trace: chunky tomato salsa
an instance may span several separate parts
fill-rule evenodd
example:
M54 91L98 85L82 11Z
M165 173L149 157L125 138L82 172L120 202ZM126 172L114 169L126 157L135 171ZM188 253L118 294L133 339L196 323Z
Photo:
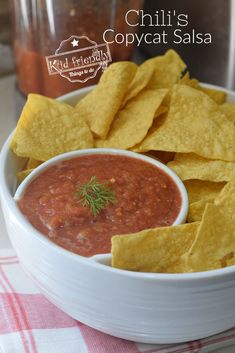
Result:
M65 161L51 167L42 173L30 183L22 197L18 202L20 209L34 227L47 236L50 240L68 250L84 256L90 256L101 253L109 253L111 249L111 236L119 234L126 234L140 231L144 229L171 225L178 216L182 202L180 192L174 181L164 172L150 163L134 158L124 156L104 154L100 155L93 154L79 157Z

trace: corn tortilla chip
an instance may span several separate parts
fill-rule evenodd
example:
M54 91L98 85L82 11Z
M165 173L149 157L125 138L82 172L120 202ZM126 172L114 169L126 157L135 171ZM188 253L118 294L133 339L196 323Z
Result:
M20 183L35 169L31 168L33 169L26 169L17 173L17 176L16 174L19 183Z
M211 199L202 199L189 205L189 209L187 217L187 221L190 222L202 221L201 220L207 203L213 203L214 199L213 198Z
M201 220L207 203L216 203L214 204L218 205L221 203L226 203L229 198L228 196L231 192L231 194L235 194L235 180L232 180L226 184L222 187L223 183L210 183L210 189L208 189L207 194L203 194L201 199L198 201L194 202L190 204L187 219L188 222L193 222ZM217 190L215 189L216 185L219 186ZM206 191L206 188L204 188L204 191ZM219 184L220 186L221 184L221 190L220 188ZM195 189L194 192L196 191Z
M128 101L137 96L137 94L141 92L147 85L149 82L154 71L154 66L155 66L154 62L151 62L151 64L148 60L139 66L133 79L130 84L128 88L128 90L122 102L122 107L125 106Z
M172 268L178 261L183 254L188 251L194 241L195 235L199 225L199 223L191 223L171 227L167 227L145 230L141 232L129 235L116 236L112 237L112 266L118 268L128 270L146 272L168 272L168 268Z
M186 65L179 56L174 50L170 49L164 55L153 58L146 61L146 65L154 67L154 71L150 80L147 87L153 89L166 88L170 88L176 83L180 80L182 73L185 69Z
M229 204L231 204L233 208L228 208L226 204L220 204L220 206L216 206L215 204L208 203L204 212L202 220L198 229L196 237L191 248L187 253L183 255L182 259L187 267L187 270L191 272L197 272L221 268L227 266L227 258L229 261L229 265L235 264L235 215L234 211L235 207L235 193L228 195L229 199Z
M182 262L184 262L184 268L187 268L187 271L201 271L219 268L235 264L235 215L234 211L235 207L235 179L226 184L214 201L214 203L207 204L203 216L196 238L189 252L182 256Z
M115 116L121 105L122 100L127 91L129 85L135 75L137 69L137 65L131 62L126 62L125 61L112 64L103 74L96 88L82 99L76 106L76 108L80 116L87 121L92 132L97 136L104 139L107 135L111 124Z
M218 105L214 102L205 94L188 86L178 84L173 87L169 112L164 122L149 135L148 135L138 147L139 152L144 152L150 150L159 150L186 153L192 152L208 159L219 159L229 161L235 161L235 128L233 123L220 109Z
M164 55L160 56L144 61L138 68L135 76L129 87L127 92L123 100L122 105L123 106L131 99L139 93L145 88L159 89L162 88L171 88L173 84L177 83L180 79L182 71L186 68L186 65L179 56L174 50L168 50Z
M220 108L235 124L235 104L229 103L225 103L221 105Z
M168 109L168 107L164 105L162 104L164 103L162 103L157 110L154 117L157 118L155 117L159 117L164 114L167 113Z
M76 110L71 106L43 96L35 94L30 94L21 115L11 142L11 148L17 156L30 158L37 160L44 161L59 154L73 150L93 147L93 137L85 121L80 118Z
M142 92L136 97L131 100L127 104L122 110L118 112L114 120L109 133L105 140L100 139L96 141L96 147L107 147L127 149L133 146L143 140L152 124L155 114L157 110L160 106L168 90L164 89L157 90L146 90Z
M208 95L215 103L220 104L224 103L225 102L227 97L227 93L224 91L217 90L204 87L201 86L198 80L193 78L192 80L190 77L189 72L187 72L180 81L179 83L182 84L184 84L196 89L200 90Z
M191 79L189 73L190 72L186 72L186 73L181 79L179 83L180 84L187 85L193 88L198 89L200 90L201 88L198 80L194 79Z
M189 202L190 204L201 200L214 200L219 194L223 188L225 184L224 182L218 183L205 181L197 180L192 179L192 180L183 181L186 188L188 194Z
M230 195L235 195L235 180L231 180L233 181L228 182L221 191L216 197L215 200L215 204L218 205L222 205L226 204L229 208L232 208L233 206L233 198L230 198Z
M168 166L175 171L178 176L183 180L195 179L211 181L216 182L229 181L235 179L235 162L229 162L218 160L212 160L206 159L195 154L190 153L184 154L177 153L175 156L174 161L168 163Z
M226 101L227 95L228 94L224 91L217 90L203 87L201 87L201 90L205 93L218 104L222 104Z
M33 169L40 165L42 162L43 161L34 160L36 159L29 158L29 160L28 160L26 165L26 169Z

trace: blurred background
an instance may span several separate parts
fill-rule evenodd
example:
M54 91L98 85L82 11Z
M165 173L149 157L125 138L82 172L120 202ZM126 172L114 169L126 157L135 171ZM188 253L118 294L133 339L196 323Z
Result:
M152 26L136 27L130 27L125 22L125 13L130 9L140 10L153 15L159 10L183 12L189 15L189 23L186 30L190 32L193 28L200 32L209 32L212 36L212 44L171 44L150 44L142 43L138 48L133 45L126 47L122 44L115 44L110 47L113 61L124 60L133 60L139 64L146 59L163 53L170 47L175 48L188 65L191 76L199 79L200 81L219 85L231 89L235 88L235 0L144 0L30 0L0 0L0 79L10 74L16 74L16 90L23 100L29 92L41 93L51 97L55 97L86 85L82 83L72 83L59 75L49 77L44 56L54 54L61 41L72 35L85 35L99 43L103 42L102 36L105 29L112 28L117 32L125 33L129 32L136 33L156 32L160 28ZM90 80L85 84L89 85L95 83L99 79L98 75L94 80ZM167 31L171 37L174 27L167 27Z

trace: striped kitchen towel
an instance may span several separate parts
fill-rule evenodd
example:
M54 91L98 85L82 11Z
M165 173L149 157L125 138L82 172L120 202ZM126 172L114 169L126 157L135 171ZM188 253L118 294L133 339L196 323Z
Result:
M230 345L235 344L235 328L220 334L204 339L186 343L166 345L150 345L132 342L110 336L89 327L71 318L52 304L42 295L23 271L12 249L4 249L0 251L0 353L184 353L189 353L206 352Z

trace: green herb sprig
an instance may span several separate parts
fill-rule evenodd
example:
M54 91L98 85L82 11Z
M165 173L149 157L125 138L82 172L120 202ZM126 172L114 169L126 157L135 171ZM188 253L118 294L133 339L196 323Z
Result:
M75 195L78 198L80 198L81 202L84 207L90 207L94 216L97 216L101 211L103 209L110 203L114 204L116 200L115 194L114 193L111 189L108 184L110 184L107 182L101 183L97 180L96 176L92 176L90 180L88 182L81 186L77 188Z

